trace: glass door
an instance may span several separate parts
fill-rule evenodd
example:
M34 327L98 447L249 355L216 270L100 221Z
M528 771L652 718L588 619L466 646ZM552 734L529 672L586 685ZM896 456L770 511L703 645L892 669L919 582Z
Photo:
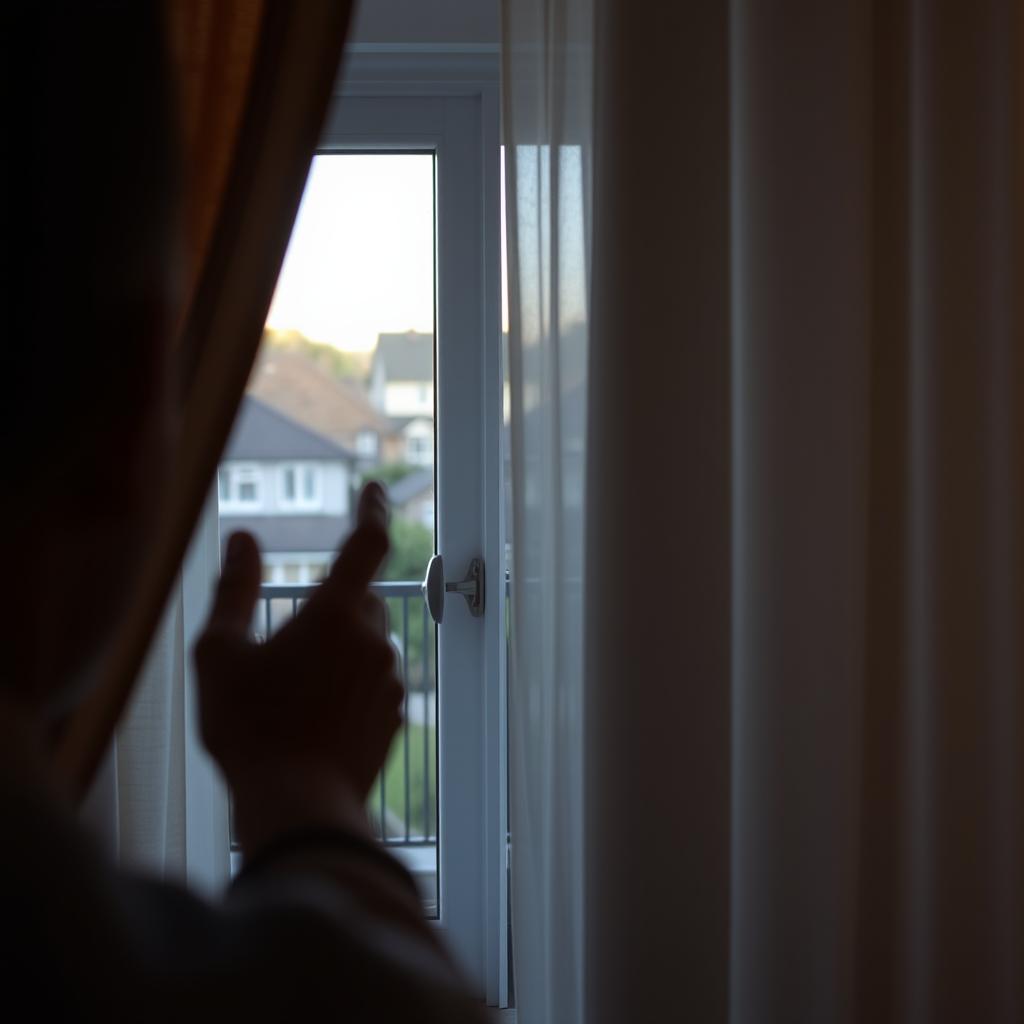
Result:
M496 121L483 118L480 95L346 95L331 113L313 164L267 322L265 341L217 478L221 536L241 527L256 535L264 552L265 576L256 632L270 634L299 607L326 572L350 522L360 482L380 478L390 492L392 554L376 589L386 602L406 684L405 722L371 795L368 809L383 843L414 873L427 915L444 933L468 977L491 1003L501 1002L507 960L506 815L504 793L504 595L500 522L501 428L500 309ZM447 583L458 584L475 562L484 564L483 615L474 615L459 593L448 593L441 626L434 622L420 588L433 555L442 555ZM496 120L497 92L487 100Z

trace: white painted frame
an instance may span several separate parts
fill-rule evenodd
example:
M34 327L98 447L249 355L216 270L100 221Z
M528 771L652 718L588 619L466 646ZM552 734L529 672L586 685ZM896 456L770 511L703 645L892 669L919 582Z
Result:
M220 498L220 511L228 513L258 512L262 509L266 501L264 473L260 463L253 461L229 461L221 464L218 470L218 494L220 486L220 474L225 473L228 483L228 495ZM243 483L255 483L258 497L251 501L240 498L239 493Z
M436 154L437 266L436 437L437 546L450 577L461 576L474 556L483 556L488 569L485 616L473 619L462 601L451 600L438 633L439 695L439 837L440 925L474 989L491 1005L508 1006L507 761L502 423L500 237L499 58L496 47L371 47L355 47L346 57L322 140L321 151L367 150L428 151Z
M309 460L294 460L278 464L276 472L276 497L278 509L289 512L312 511L321 511L324 506L324 467L317 462ZM285 480L288 470L293 471L295 493L292 499L287 498ZM305 486L307 474L311 474L314 493L312 498L305 496Z

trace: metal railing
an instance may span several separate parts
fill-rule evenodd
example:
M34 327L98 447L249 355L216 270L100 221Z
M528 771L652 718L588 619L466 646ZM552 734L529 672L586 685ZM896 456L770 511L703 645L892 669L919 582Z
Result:
M372 589L389 607L391 637L400 655L400 672L405 688L402 726L395 739L386 764L371 793L368 809L383 843L396 847L432 847L437 845L437 750L438 720L435 632L418 582L387 582L374 583ZM254 627L256 634L269 637L288 621L315 590L317 584L262 584Z

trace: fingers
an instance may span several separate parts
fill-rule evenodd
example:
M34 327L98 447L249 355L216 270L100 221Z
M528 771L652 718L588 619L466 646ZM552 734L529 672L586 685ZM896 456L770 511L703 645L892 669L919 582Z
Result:
M259 592L261 574L261 563L258 547L253 537L249 533L239 532L231 536L228 543L225 561L214 599L206 631L233 634L244 638L247 634Z
M388 640L390 631L388 609L386 604L373 593L368 592L364 596L361 603L364 620L373 632Z
M321 600L353 606L358 605L384 560L389 548L387 529L387 503L383 487L374 481L364 487L359 498L356 527L344 545L327 579L317 593Z

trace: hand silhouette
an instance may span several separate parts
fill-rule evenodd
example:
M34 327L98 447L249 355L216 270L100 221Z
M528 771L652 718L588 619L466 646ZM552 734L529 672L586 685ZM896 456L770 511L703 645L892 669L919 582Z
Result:
M401 721L402 685L396 673L396 658L388 636L386 608L368 589L388 550L386 498L380 484L370 483L359 497L356 527L344 545L328 577L296 615L264 644L257 644L248 635L262 575L258 547L250 534L236 533L231 538L209 621L194 650L199 684L199 712L202 740L223 770L234 795L236 830L247 854L289 828L305 825L338 825L368 831L364 803Z

